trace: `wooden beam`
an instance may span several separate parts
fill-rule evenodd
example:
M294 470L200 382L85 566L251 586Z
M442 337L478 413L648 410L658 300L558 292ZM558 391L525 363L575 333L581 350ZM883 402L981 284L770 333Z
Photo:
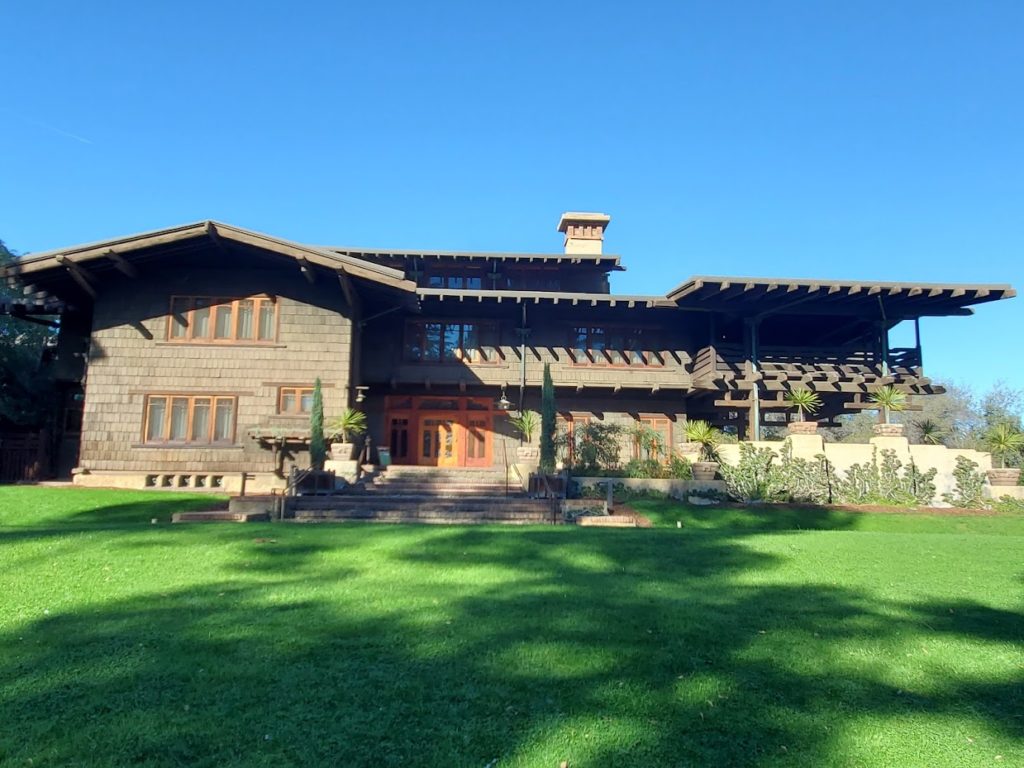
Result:
M336 273L342 291L345 299L351 309L356 313L361 312L361 302L349 276L342 270L338 269Z
M72 278L94 301L98 297L98 292L96 288L93 284L93 278L85 269L71 260L67 257L61 254L56 256L56 261L66 269Z
M126 276L133 279L139 278L139 272L134 265L129 262L122 256L112 250L107 252L106 256L112 263L117 270Z
M307 259L300 257L296 259L299 265L300 270L303 276L310 285L314 285L316 282L316 275L311 265Z

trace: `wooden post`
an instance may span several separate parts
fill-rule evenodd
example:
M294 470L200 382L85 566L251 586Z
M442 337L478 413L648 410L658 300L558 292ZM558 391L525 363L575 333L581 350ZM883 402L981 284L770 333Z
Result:
M749 334L748 361L749 361L748 372L752 379L751 393L750 398L751 402L748 419L748 440L760 441L761 436L759 384L757 380L758 368L758 348L759 344L758 331L760 321L757 317L746 320Z
M920 327L920 318L916 317L914 318L915 340L915 345L919 370L922 377L924 376L923 357L921 342Z

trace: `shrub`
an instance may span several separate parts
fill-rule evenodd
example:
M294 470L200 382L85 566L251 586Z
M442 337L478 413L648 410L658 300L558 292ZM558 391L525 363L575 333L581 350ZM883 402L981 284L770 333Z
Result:
M672 479L683 480L692 480L692 467L689 461L674 452L670 457L666 470L667 476Z
M969 508L982 508L986 506L983 491L985 480L985 475L977 470L979 465L963 456L958 456L953 474L955 482L954 492L943 494L943 500L956 507Z
M756 448L749 443L741 443L739 447L740 459L736 466L723 464L719 470L725 482L730 496L741 501L781 501L784 495L780 482L780 471L774 466L775 454L771 448Z
M556 449L555 445L556 411L554 388L550 370L550 364L545 363L543 371L541 404L540 435L540 471L550 473L554 471Z
M934 479L938 471L934 469L921 473L913 462L901 473L903 466L893 450L881 450L882 463L878 463L878 450L873 450L871 463L855 464L846 471L844 478L836 480L834 487L834 497L837 502L852 504L873 504L895 506L926 506L932 503L936 490Z
M573 470L576 474L597 474L603 471L618 469L620 462L620 438L623 432L621 425L602 422L592 421L577 426L574 432L574 454L575 462Z
M665 469L661 463L656 459L632 459L624 466L625 476L629 478L650 479L659 479L665 476Z
M324 420L321 384L319 377L317 377L314 384L313 395L310 416L310 442L309 447L311 468L315 470L322 470L326 460L326 448L324 430Z

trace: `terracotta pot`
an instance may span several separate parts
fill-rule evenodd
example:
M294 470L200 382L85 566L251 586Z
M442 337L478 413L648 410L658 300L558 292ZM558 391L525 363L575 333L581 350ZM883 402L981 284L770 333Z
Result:
M331 442L330 447L331 459L337 461L347 461L352 459L355 448L355 443L335 442Z
M718 462L709 462L699 461L692 464L693 479L697 482L709 482L714 480L720 465Z
M875 424L872 429L875 436L884 437L901 437L904 433L904 424L891 424Z
M988 480L991 486L997 486L1001 487L1018 485L1021 471L1019 468L1005 468L1001 469L992 469L987 471Z
M795 421L788 424L788 433L792 435L813 435L817 433L818 427L818 423L813 421Z

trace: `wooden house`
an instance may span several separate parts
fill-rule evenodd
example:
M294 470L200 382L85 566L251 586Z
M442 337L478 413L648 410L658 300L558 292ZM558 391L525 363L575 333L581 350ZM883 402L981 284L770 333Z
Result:
M588 420L649 424L671 445L681 441L686 418L705 418L746 438L783 419L783 393L796 386L816 390L824 400L823 422L866 405L867 393L889 382L916 396L938 391L923 371L920 334L914 347L892 348L887 341L893 325L927 316L969 315L972 305L1015 296L1008 285L951 285L742 277L695 276L661 295L619 295L609 286L621 260L602 251L608 215L566 212L559 222L564 252L546 254L376 250L305 245L210 221L25 256L6 276L24 286L25 299L5 311L62 315L55 363L64 388L65 444L78 455L63 459L81 484L234 488L244 472L262 487L279 485L290 464L305 464L312 382L320 377L328 420L349 405L366 410L372 447L387 447L392 463L463 467L499 467L514 460L516 440L504 409L537 409L543 366L550 363L562 426L569 431Z

